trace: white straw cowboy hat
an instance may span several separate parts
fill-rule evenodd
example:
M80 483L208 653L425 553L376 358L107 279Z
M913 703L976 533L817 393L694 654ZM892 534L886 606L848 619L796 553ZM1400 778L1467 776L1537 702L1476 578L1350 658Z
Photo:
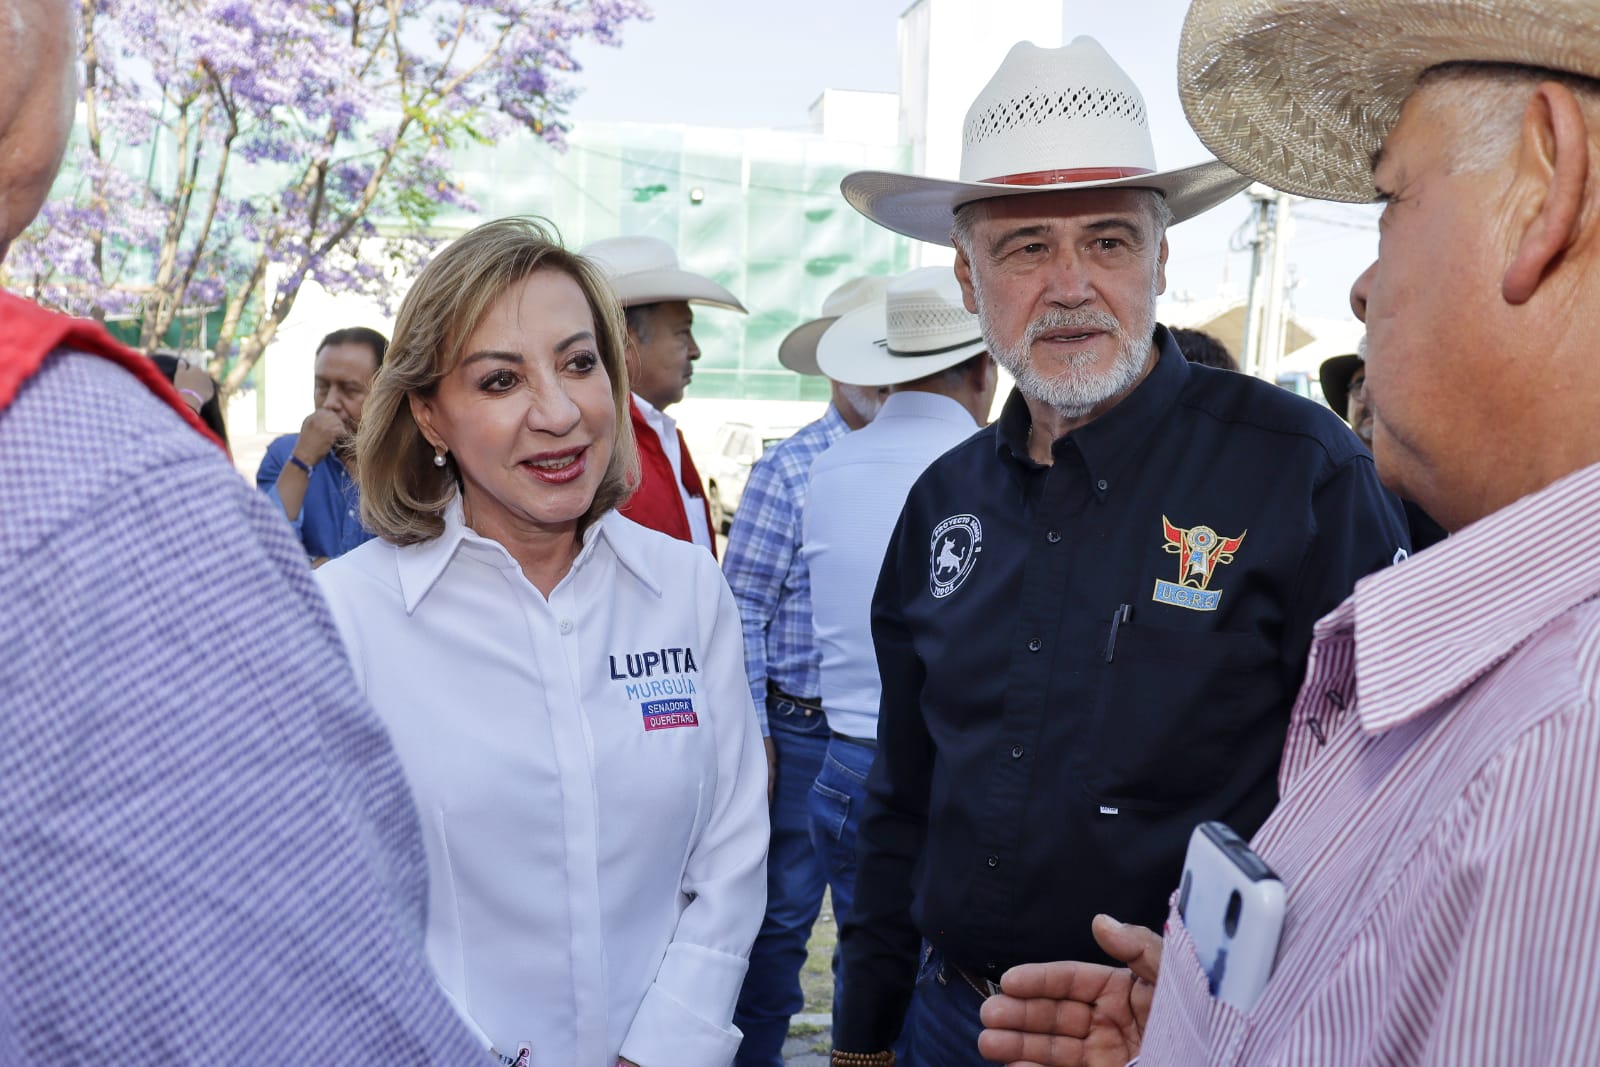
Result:
M889 278L877 276L862 276L848 281L834 289L822 302L822 316L795 327L780 343L778 359L783 366L796 373L815 376L823 373L817 364L817 348L820 338L837 319L846 313L882 300Z
M1204 145L1243 172L1290 193L1337 201L1368 202L1377 197L1372 181L1373 158L1421 73L1449 62L1491 62L1529 65L1600 78L1600 7L1587 0L1194 0L1183 27L1178 60L1180 97L1190 121Z
M708 277L681 269L673 246L656 238L637 236L622 236L595 241L581 249L580 254L596 263L608 277L623 307L671 301L681 301L726 309L744 313L746 309L731 292Z
M1052 191L1106 188L1148 188L1162 192L1177 222L1217 205L1245 188L1249 182L1226 165L1213 161L1173 171L1157 172L1144 99L1136 86L1095 39L1082 35L1063 48L1044 49L1027 42L1016 44L972 105L965 119L959 181L868 170L847 175L840 186L847 202L876 223L916 239L948 246L955 209L974 201Z
M958 281L949 266L933 266L910 271L891 280L882 299L839 318L822 336L817 348L817 365L830 379L852 385L877 386L901 384L944 370L986 350L977 317L966 310Z

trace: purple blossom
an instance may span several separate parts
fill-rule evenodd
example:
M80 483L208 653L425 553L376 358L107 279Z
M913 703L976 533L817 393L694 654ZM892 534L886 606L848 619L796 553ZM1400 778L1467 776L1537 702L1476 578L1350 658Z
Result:
M5 266L6 282L77 313L140 313L153 324L177 310L239 301L253 275L279 279L255 315L273 315L310 278L334 292L360 292L386 305L431 252L435 242L421 235L441 210L477 211L453 175L452 151L472 139L493 141L522 126L561 146L564 110L577 91L571 43L583 37L614 45L624 24L651 16L640 0L403 0L399 35L391 33L385 4L285 3L281 0L82 0L84 31L94 37L96 138L81 130L51 199L30 231L15 242ZM414 226L417 236L393 234L395 220ZM222 348L243 346L243 336L221 339ZM482 64L457 86L461 72ZM374 218L387 220L381 239Z

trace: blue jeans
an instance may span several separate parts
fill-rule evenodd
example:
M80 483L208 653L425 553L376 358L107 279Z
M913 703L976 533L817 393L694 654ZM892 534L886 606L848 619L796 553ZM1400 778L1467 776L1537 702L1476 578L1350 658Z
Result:
M940 952L925 943L923 961L896 1051L899 1067L993 1067L978 1053L977 1040L982 1028L978 1012L984 998L959 974L947 964Z
M866 794L866 779L876 754L874 749L842 740L835 735L830 741L819 773L811 788L808 800L811 840L821 861L831 893L832 907L837 920L843 924L851 906L856 875L856 851L857 831Z
M799 981L812 925L819 913L825 885L823 870L810 840L806 811L807 794L822 765L830 734L824 716L770 696L767 702L770 735L777 750L776 779L771 815L771 835L767 865L767 910L752 949L747 973L735 1009L734 1022L745 1035L735 1058L735 1067L783 1067L782 1050L791 1018L805 1004Z

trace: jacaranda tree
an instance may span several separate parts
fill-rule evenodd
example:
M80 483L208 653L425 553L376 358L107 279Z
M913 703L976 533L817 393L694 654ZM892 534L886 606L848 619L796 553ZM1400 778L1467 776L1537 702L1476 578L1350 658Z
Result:
M428 225L443 205L472 206L450 172L450 150L467 142L490 143L520 126L561 147L564 109L575 93L572 44L584 38L614 45L625 22L649 16L639 0L80 0L83 59L80 126L55 196L7 260L5 285L79 315L136 315L142 347L153 348L180 317L220 311L220 324L205 338L213 369L229 394L242 382L286 319L303 284L311 278L332 293L360 292L384 302L397 278L410 277L429 248Z

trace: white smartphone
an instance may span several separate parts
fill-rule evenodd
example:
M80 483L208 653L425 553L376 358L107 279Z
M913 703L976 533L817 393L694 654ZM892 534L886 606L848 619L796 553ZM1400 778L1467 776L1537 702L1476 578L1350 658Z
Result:
M1282 882L1261 858L1225 823L1214 821L1199 824L1191 835L1180 886L1178 910L1195 946L1213 996L1244 1012L1251 1011L1272 973L1284 917L1285 890Z

